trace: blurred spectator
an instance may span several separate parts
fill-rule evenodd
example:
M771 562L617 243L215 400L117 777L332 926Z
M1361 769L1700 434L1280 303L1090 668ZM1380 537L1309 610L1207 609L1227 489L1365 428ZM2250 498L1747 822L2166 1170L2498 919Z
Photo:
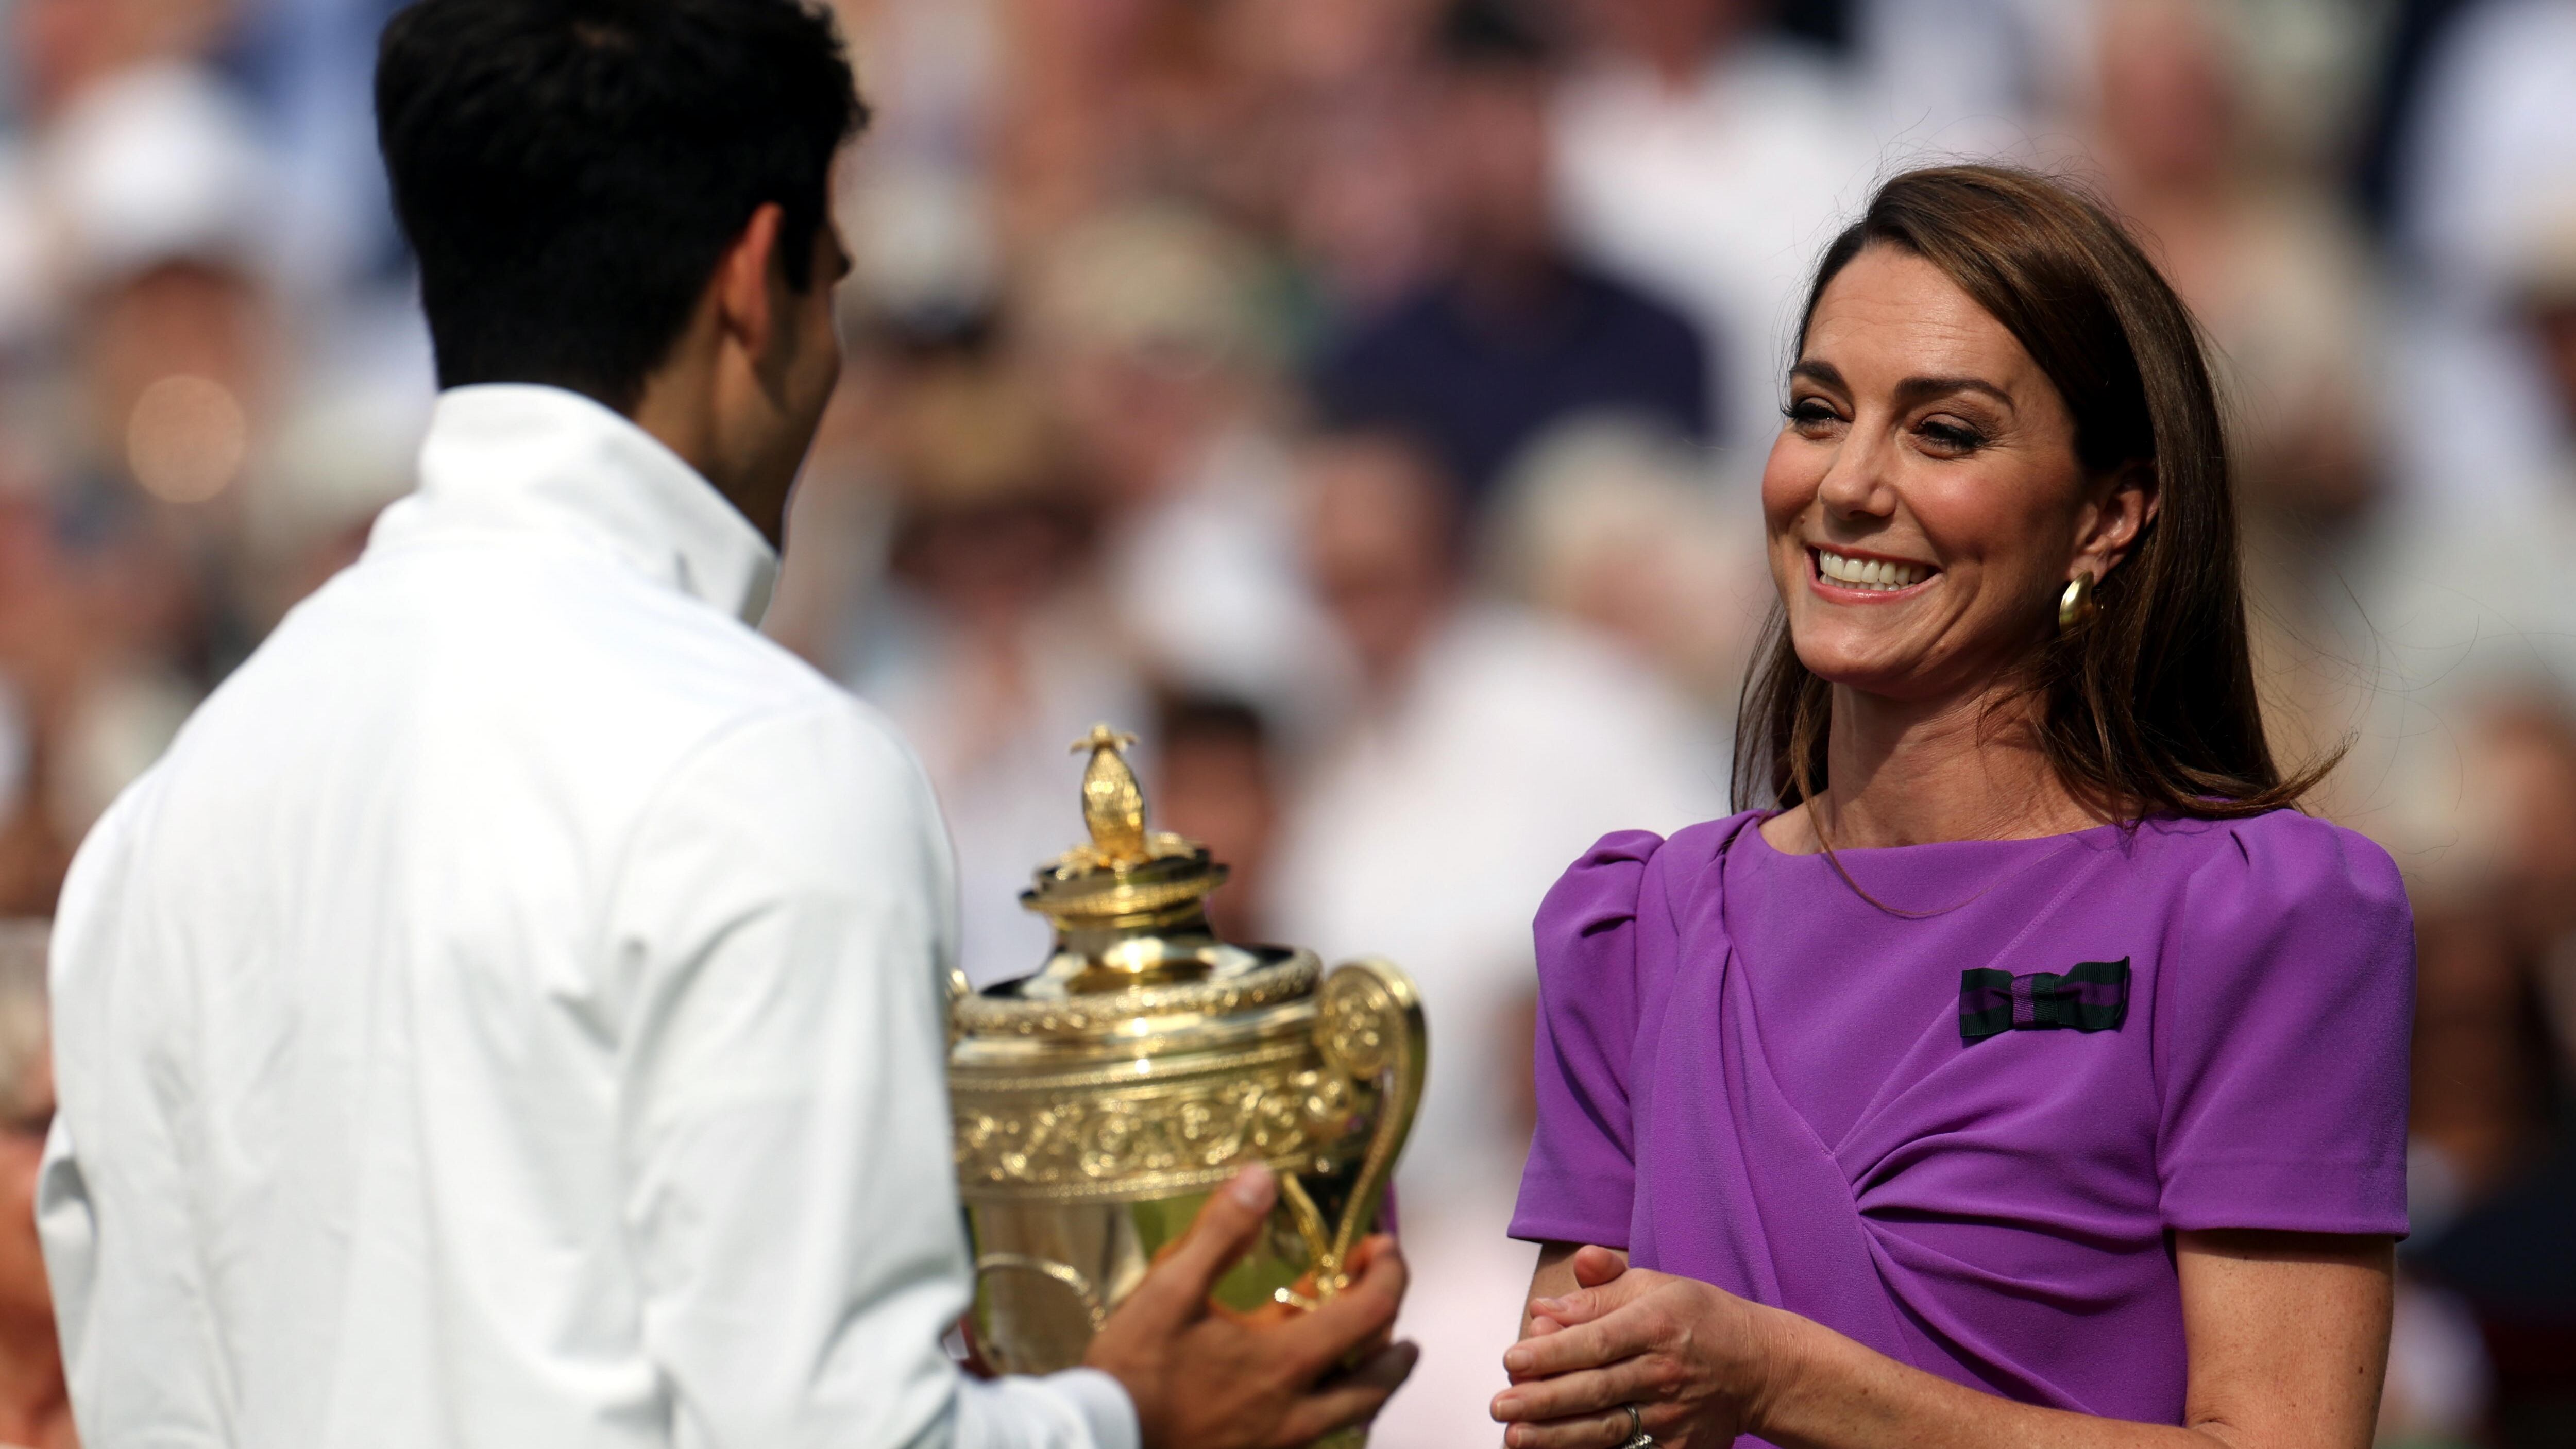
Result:
M1753 641L1775 598L1757 516L1718 494L1704 452L1663 431L1620 418L1571 421L1534 440L1501 488L1485 538L1488 576L1508 595L1552 615L1587 625L1624 644L1688 693L1713 724L1730 724Z
M917 749L936 789L958 854L962 967L978 985L1026 974L1044 962L1049 936L1045 923L1017 905L1030 871L1072 844L1078 835L1066 746L1094 722L1142 719L1143 688L1120 651L1116 625L1089 585L1091 518L1067 478L1045 412L1023 379L987 349L972 345L923 351L890 384L880 447L899 500L887 587L863 597L836 673L857 693L884 709Z
M1424 69L1427 29L1443 0L1229 0L1207 8L1238 99L1221 143L1231 161L1209 199L1237 220L1278 234L1294 251L1321 315L1363 315L1407 291L1429 267L1437 222L1429 202L1436 166L1409 141L1422 124L1430 87Z
M1567 254L1558 238L1546 122L1551 55L1544 35L1499 0L1463 0L1441 26L1438 98L1428 140L1436 158L1447 265L1433 281L1331 345L1316 374L1319 403L1339 423L1393 423L1426 440L1479 504L1525 441L1572 413L1601 410L1640 413L1697 440L1707 438L1709 394L1705 349L1694 325L1658 302Z
M0 783L0 917L51 914L77 833L64 829L51 797L55 741L93 645L54 536L53 520L43 501L20 490L0 489Z
M2474 1317L2456 1295L2428 1285L2402 1269L2396 1282L2389 1361L2375 1442L2382 1449L2466 1449L2480 1442L2493 1393L2493 1373Z
M40 920L0 920L0 1449L73 1449L77 1444L48 1284L35 1230L35 1197L40 1161L55 1107L50 1058L46 982L47 929Z
M2439 510L2475 500L2505 503L2541 490L2552 452L2564 445L2568 422L2548 398L2524 333L2508 316L2512 273L2540 235L2558 224L2576 197L2576 0L2482 0L2437 33L2407 134L2396 140L2391 236L2409 285L2403 331L2391 353L2402 463L2415 506ZM2471 430L2452 425L2463 416L2480 420Z
M0 141L0 344L20 351L48 341L50 331L80 322L65 305L104 277L133 272L169 255L220 248L237 260L268 220L263 210L264 160L240 95L208 69L204 57L230 23L231 6L223 0L21 0L8 17L20 128Z
M2349 519L2368 502L2374 464L2367 407L2376 280L2359 234L2320 187L2281 167L2282 152L2254 129L2247 79L2241 73L2242 38L2220 0L2108 0L2099 33L2095 153L2110 196L2209 333L2241 433L2248 511L2271 528L2328 525Z
M18 76L17 98L24 113L42 123L54 119L89 86L154 62L199 57L209 52L233 18L231 0L16 0L10 19Z
M46 405L46 471L75 545L78 578L93 600L93 658L57 737L55 806L74 837L117 791L156 757L202 690L248 650L259 625L241 614L249 595L220 585L243 566L245 496L283 404L283 336L269 290L264 157L241 103L202 63L164 57L87 81L64 104L40 144L43 192L59 232L70 338Z
M1879 136L1911 155L1971 155L2014 152L2027 144L2030 120L2062 106L2069 58L2080 52L2082 33L2091 18L2088 6L2048 0L1853 0L1853 45L1864 74L1864 104L1870 106Z
M1001 281L995 167L1001 117L996 113L1007 62L1004 6L995 0L869 0L837 5L849 35L852 59L873 113L867 140L844 164L844 196L836 210L856 268L851 287L873 310L923 323L977 316L995 305Z
M2433 1346L2429 1362L2467 1361L2493 1393L2484 1431L2503 1446L2565 1444L2576 1431L2576 1257L2563 1226L2576 1211L2576 1122L2565 1111L2576 1082L2576 1041L2558 984L2576 947L2576 624L2564 585L2566 550L2576 546L2576 452L2564 452L2545 491L2448 511L2397 551L2378 613L2403 685L2389 693L2378 734L2393 742L2398 806L2379 831L2409 868L2420 934L2412 1179L2418 1234L2407 1246L2412 1270L2461 1295L2478 1324L2478 1352ZM2514 263L2505 287L2562 416L2576 420L2576 366L2556 366L2576 336L2576 229ZM2416 1370L2392 1363L2393 1386Z
M2566 562L2576 544L2576 447L2561 447L2531 493L2450 508L2405 530L2377 581L2378 604L2371 612L2400 687L2384 692L2373 734L2388 747L2393 809L2383 833L2413 870L2444 889L2459 881L2488 879L2511 864L2495 819L2512 797L2475 789L2476 753L2467 745L2471 722L2494 699L2576 699L2576 598L2565 586ZM2576 224L2528 252L2507 289L2521 334L2538 356L2563 360L2576 346ZM2576 428L2576 364L2537 368L2556 419Z
M1228 883L1207 901L1210 919L1220 937L1237 942L1259 941L1279 814L1278 765L1265 721L1251 706L1219 696L1166 696L1156 709L1153 781L1148 794L1157 824L1205 846L1229 871Z
M2565 1112L2576 1077L2571 960L2576 960L2576 722L2562 693L2490 693L2450 717L2460 727L2484 865L2473 874L2449 870L2419 890L2420 973L2410 1197L2426 1200L2405 1253L2412 1273L2458 1295L2477 1325L2479 1354L2466 1368L2493 1386L2486 1427L2494 1442L2511 1448L2566 1444L2576 1433L2576 1248L2565 1228L2576 1215L2576 1121Z
M1739 453L1740 471L1749 477L1778 427L1779 391L1797 298L1820 252L1872 185L1880 161L1861 99L1823 57L1762 34L1763 0L1585 0L1577 9L1592 40L1593 56L1560 95L1555 125L1560 181L1571 233L1592 254L1690 308L1714 345L1714 431Z
M2381 460L2373 407L2378 280L2357 229L2337 210L2329 193L2288 167L2287 147L2261 132L2245 65L2246 7L2224 0L2105 0L2098 23L2092 153L2108 192L2207 331L2236 437L2240 510L2256 657L2277 750L2303 760L2334 747L2360 714L2355 679L2331 641L2361 637L2341 568L2378 489Z
M1103 577L1115 619L1147 671L1178 687L1230 694L1254 702L1288 730L1305 728L1321 706L1329 644L1295 566L1289 462L1275 430L1282 408L1277 343L1259 306L1258 261L1244 240L1192 211L1154 207L1104 215L1065 234L1038 259L1028 301L1030 326L1056 411L1103 514Z
M379 31L406 0L232 0L238 15L224 47L227 70L242 77L261 116L276 177L276 238L284 284L303 305L334 308L332 346L380 344L388 331L426 339L407 281L408 257L393 222L390 201L371 126L352 122L372 114L374 58Z
M1531 1109L1527 1070L1535 979L1528 937L1529 914L1556 874L1607 830L1667 828L1720 813L1723 790L1715 744L1679 699L1642 668L1591 634L1465 594L1455 486L1426 451L1396 434L1366 432L1325 437L1305 453L1307 567L1361 674L1359 707L1293 790L1267 902L1274 924L1265 937L1313 945L1329 960L1369 952L1399 961L1420 983L1438 1063L1397 1181L1414 1284L1402 1329L1425 1347L1413 1386L1387 1409L1371 1439L1383 1449L1443 1449L1491 1436L1483 1405L1503 1386L1498 1357L1515 1335L1529 1252L1502 1235L1527 1145Z
M1426 125L1432 87L1418 62L1431 0L1236 0L1222 8L1229 44L1254 94L1240 146L1249 172L1271 171L1267 215L1306 273L1318 314L1348 318L1370 316L1414 288L1432 269L1438 224L1432 203L1439 158L1415 142Z

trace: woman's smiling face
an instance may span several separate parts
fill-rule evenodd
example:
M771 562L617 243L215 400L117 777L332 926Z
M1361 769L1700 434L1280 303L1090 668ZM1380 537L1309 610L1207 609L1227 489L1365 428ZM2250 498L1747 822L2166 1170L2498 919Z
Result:
M2119 482L2088 479L2078 458L2075 421L2058 390L2013 335L1932 264L1895 246L1869 245L1835 275L1816 303L1790 383L1787 420L1767 461L1762 487L1771 564L1800 662L1826 681L1894 699L1928 700L1979 689L2018 662L2053 628L2058 597L2075 573L2105 574L2153 512L2142 469L2127 470Z

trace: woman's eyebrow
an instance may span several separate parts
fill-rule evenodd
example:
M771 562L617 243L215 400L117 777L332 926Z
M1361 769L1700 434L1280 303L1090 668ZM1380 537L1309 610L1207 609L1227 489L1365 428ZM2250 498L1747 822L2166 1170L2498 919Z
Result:
M1799 360L1792 368L1789 375L1792 380L1803 378L1828 389L1847 393L1849 389L1839 370L1830 363L1817 359L1807 358Z
M1930 398L1962 392L1980 393L1989 396L2011 410L2015 401L2006 391L1994 384L1974 376L1944 377L1917 376L1905 379L1895 387L1894 396L1900 406L1909 405Z

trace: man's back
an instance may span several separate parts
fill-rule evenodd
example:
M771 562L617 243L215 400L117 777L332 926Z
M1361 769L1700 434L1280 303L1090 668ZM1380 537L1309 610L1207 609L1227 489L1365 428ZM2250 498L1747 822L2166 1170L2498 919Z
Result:
M84 1430L100 1443L649 1445L764 1427L757 1404L849 1395L839 1425L859 1442L904 1442L946 1406L945 1378L912 1369L963 1302L938 1082L945 852L918 769L863 709L730 615L758 610L774 566L767 545L711 487L621 418L561 391L499 386L449 394L424 461L423 493L386 516L364 560L289 617L85 846L66 896L56 964L62 1117L42 1207ZM850 1301L889 1302L908 1345L865 1374L839 1318ZM811 1244L754 1262L749 1244Z

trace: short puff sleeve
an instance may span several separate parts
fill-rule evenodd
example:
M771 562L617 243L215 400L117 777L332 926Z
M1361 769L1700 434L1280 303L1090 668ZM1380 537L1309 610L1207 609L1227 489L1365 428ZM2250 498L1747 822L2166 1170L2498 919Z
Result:
M2384 850L2352 831L2287 811L2236 822L2184 885L2155 1002L2155 1057L2161 1098L2157 1161L2162 1218L2172 1230L2242 1228L2371 1235L2405 1233L2405 1137L2414 977L2413 921L2398 871Z
M1533 924L1540 995L1533 1055L1538 1122L1509 1233L1519 1239L1624 1246L1628 1240L1635 1173L1631 1132L1629 1071L1638 1027L1638 913L1650 861L1664 841L1649 831L1620 831L1602 838L1562 876L1544 899Z

